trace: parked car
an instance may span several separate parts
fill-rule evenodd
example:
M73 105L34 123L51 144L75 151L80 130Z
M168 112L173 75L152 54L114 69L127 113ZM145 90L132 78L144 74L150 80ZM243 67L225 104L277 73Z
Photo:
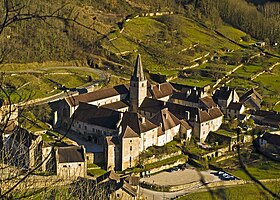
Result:
M220 171L218 171L217 173L218 175L222 175L226 172Z
M173 168L169 168L168 170L167 168L167 172L173 172L175 170Z
M174 171L180 171L180 169L177 165L175 168L174 166Z

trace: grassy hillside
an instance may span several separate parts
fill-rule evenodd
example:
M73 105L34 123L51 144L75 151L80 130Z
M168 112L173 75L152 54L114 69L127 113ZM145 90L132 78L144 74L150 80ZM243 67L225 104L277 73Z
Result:
M163 15L165 16L149 17L141 17L132 19L126 22L122 31L118 31L113 34L109 35L109 39L103 39L101 43L103 48L131 62L135 59L136 54L141 53L144 61L146 69L152 72L163 72L163 75L168 70L179 70L185 67L195 64L195 59L208 54L225 50L226 49L231 49L235 50L240 48L239 46L216 34L215 32L203 27L191 19L186 18L181 15Z

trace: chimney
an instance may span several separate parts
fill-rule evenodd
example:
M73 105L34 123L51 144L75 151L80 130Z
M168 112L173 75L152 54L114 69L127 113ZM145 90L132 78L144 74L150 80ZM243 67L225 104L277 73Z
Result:
M158 90L160 91L161 90L160 83L158 86Z
M189 111L185 111L185 116L186 120L189 120L190 118L190 112Z
M195 122L198 122L198 115L196 113L195 118Z

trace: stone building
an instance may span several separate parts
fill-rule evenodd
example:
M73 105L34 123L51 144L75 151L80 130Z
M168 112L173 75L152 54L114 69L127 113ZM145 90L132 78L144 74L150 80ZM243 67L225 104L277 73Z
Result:
M68 146L66 147L58 147L56 150L56 170L57 176L62 178L69 179L74 179L80 177L85 177L87 173L87 164L85 156L85 148L82 146Z
M156 85L149 84L144 73L140 55L138 55L130 81L130 85L121 85L106 89L67 98L61 101L55 122L58 127L64 124L65 127L70 126L73 132L81 136L94 145L102 145L107 169L123 170L137 165L139 161L139 156L141 152L154 145L161 146L173 140L175 136L180 136L187 140L193 135L203 142L210 131L214 131L218 129L222 122L223 115L217 105L204 89L193 87L187 87L179 85L175 88L168 82Z
M255 110L260 110L261 108L262 97L261 96L254 88L252 88L240 97L240 102L244 104L245 106L245 107Z
M231 102L239 102L239 97L237 93L235 88L223 87L219 88L221 89L216 90L213 96L214 99L221 109L221 110L225 115L227 111L226 111Z
M33 169L36 165L38 163L41 161L42 137L34 134L18 126L17 126L10 132L6 132L6 136L7 136L4 143L6 151L5 152L5 156L9 162L14 165L26 170L29 169Z

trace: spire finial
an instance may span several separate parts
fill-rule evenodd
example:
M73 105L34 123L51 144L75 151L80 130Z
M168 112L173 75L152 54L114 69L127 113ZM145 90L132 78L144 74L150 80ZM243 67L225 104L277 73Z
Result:
M133 75L131 78L132 80L136 80L141 81L145 80L145 76L144 75L142 63L140 54L138 54L135 65Z

